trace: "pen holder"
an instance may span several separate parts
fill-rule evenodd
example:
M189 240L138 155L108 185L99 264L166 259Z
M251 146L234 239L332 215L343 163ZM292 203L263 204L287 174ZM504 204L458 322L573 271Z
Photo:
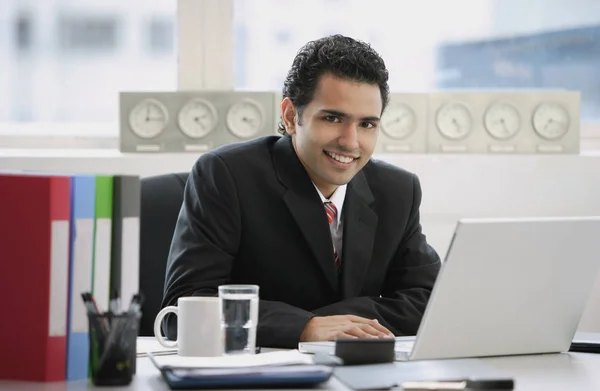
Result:
M90 374L93 384L99 386L124 385L130 384L135 373L136 353L136 342L141 314L137 312L127 312L115 315L110 313L98 314L88 313L90 348Z

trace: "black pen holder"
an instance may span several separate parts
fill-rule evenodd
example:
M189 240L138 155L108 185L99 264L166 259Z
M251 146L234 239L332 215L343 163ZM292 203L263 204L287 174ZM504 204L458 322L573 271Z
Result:
M93 384L99 386L117 386L130 384L135 373L136 355L136 344L141 313L125 313L116 315L108 313L100 314L88 314L90 348L89 352L90 374Z

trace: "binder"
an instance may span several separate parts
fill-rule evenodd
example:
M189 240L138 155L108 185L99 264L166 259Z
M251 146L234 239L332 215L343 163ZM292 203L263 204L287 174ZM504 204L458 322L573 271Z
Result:
M139 290L139 264L141 189L141 182L139 176L114 175L112 227L111 278L111 292L116 292L121 296L123 305L127 305L131 299Z
M94 233L93 255L92 268L92 284L91 291L95 299L100 311L108 311L109 307L110 293L110 275L111 265L112 231L113 195L113 176L100 175L96 177L96 187Z
M260 387L267 388L305 388L314 387L328 381L333 373L333 368L328 366L314 363L311 356L304 355L295 350L256 354L252 356L190 357L165 356L155 353L148 353L148 357L160 372L170 389L175 390L254 388Z
M190 369L164 368L160 370L163 378L171 390L233 389L262 388L313 388L323 384L329 380L333 372L332 368L322 365L296 365L292 366L268 367L258 369L254 368L203 369Z
M71 178L67 176L15 175L0 175L0 246L2 257L0 264L0 311L3 315L2 324L2 347L0 351L0 379L39 381L60 381L65 379L66 369L66 347L67 299L69 256L69 227L71 200Z
M88 375L89 351L88 323L85 306L81 298L81 292L90 292L91 288L94 230L95 200L96 195L95 186L97 179L93 176L74 176L72 180L72 186L70 239L69 292L67 332L67 371L66 376L67 380L85 379Z

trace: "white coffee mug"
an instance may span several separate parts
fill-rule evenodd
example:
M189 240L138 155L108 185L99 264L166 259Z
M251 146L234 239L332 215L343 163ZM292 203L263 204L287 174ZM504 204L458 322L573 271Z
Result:
M213 357L222 355L222 342L220 326L220 302L218 297L199 297L179 297L177 306L168 306L164 308L157 314L154 324L154 330L155 336L160 344L168 348L177 348L179 356ZM174 313L177 317L177 340L173 341L165 340L161 333L161 324L164 317L167 313Z

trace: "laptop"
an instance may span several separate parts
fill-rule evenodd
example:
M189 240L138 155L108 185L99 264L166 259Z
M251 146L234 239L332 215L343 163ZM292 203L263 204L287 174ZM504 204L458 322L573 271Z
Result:
M568 352L600 267L600 217L554 217L549 218L482 219L463 219L458 221L447 253L416 336L397 337L395 347L397 361L480 357ZM299 350L308 353L326 352L333 354L335 347L334 342L305 342L299 344Z

